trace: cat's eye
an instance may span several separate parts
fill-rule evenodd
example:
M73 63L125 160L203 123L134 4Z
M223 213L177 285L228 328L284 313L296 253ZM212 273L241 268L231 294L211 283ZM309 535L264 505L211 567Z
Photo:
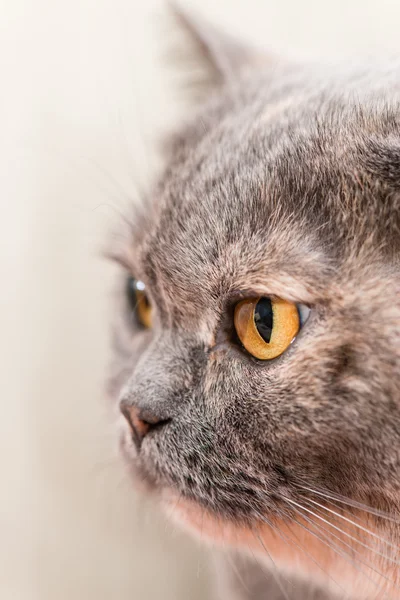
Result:
M149 329L152 325L152 308L145 291L145 286L143 282L130 276L127 280L126 287L126 293L130 309L134 312L139 322L144 327Z
M289 346L296 336L309 315L310 311L308 307L277 298L263 297L244 299L236 305L234 312L234 324L237 335L240 341L249 354L260 360L271 360L281 355Z

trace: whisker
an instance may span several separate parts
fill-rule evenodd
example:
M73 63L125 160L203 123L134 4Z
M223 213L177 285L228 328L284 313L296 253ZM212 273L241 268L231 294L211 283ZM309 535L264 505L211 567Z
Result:
M359 516L358 518L354 511L360 509L354 509L354 507L350 508L346 507L344 504L336 503L336 501L329 499L324 499L324 502L328 505L330 505L336 509L343 513L347 513L349 515L355 520L362 524L365 524ZM374 517L377 515L370 514L369 511L363 510L362 512L366 513L368 517Z
M226 557L230 566L234 572L239 581L243 588L246 592L250 593L249 587L248 586L243 578L243 577L234 561L229 552L226 555Z
M368 529L348 518L335 511L332 510L311 499L307 498L307 501L315 505L340 518L371 536L372 536L381 542L399 551L399 547L391 543ZM349 534L345 534L357 541L358 541ZM373 550L373 548L366 546L368 549ZM362 542L358 542L363 545Z
M296 534L288 524L286 524L291 534L296 538L299 543L297 543L292 539L287 537L281 530L282 535L284 535L288 542L292 544L310 559L328 578L332 580L335 585L337 585L340 590L347 596L345 589L336 581L333 576L329 574L327 570L318 562L312 554L302 547L300 540ZM278 528L276 528L278 534Z
M337 535L329 531L325 528L319 525L319 529L325 531L328 535L333 537L339 541L342 544L351 550L351 552L363 556L360 551L355 549L348 543L343 540ZM358 559L360 562L376 573L380 576L387 580L391 584L395 585L395 583L381 572L376 569L368 563L361 559ZM375 552L375 550L363 544L366 548ZM385 556L380 554L377 551L376 553L385 558ZM311 519L306 519L309 521L312 523ZM354 538L350 538L352 539L358 540ZM344 535L346 533L343 531Z
M105 177L109 184L111 183L118 197L127 201L131 204L133 202L141 198L139 189L132 192L126 190L123 186L109 170L105 166L100 164L97 160L90 157L85 157L88 163L90 163L95 169Z
M286 600L290 600L289 596L283 586L279 576L278 575L278 570L275 562L272 557L270 553L267 549L262 539L259 534L252 531L253 535L258 539L260 543L270 560L273 566L271 573L282 594ZM291 586L292 583L285 579Z
M317 534L295 518L291 518L300 526L307 530L311 534L335 552L344 560L352 564L353 568L359 572L371 582L379 591L383 591L381 586L373 579L366 574L364 570L359 567L351 557L349 552L344 551L343 555L342 549L324 535L325 540ZM285 498L289 503L293 503L297 508L307 512L329 525L330 523L312 511L300 505L296 502ZM360 560L360 562L389 582L395 587L395 583L384 575L366 563ZM308 523L314 527L317 525L308 517L301 512L297 511L300 516L305 519ZM386 593L385 592L385 597L391 598ZM333 534L329 533L330 538ZM319 525L319 530L322 528ZM343 532L339 529L343 533Z
M375 509L357 501L346 498L335 493L330 491L326 492L321 490L298 484L296 486L327 499L335 500L336 502L356 508L376 516L393 522L400 525L400 520L394 517L388 513Z
M287 536L284 536L284 535L280 528L273 524L273 522L269 519L268 519L263 515L259 513L258 513L260 520L266 523L279 537L284 543L288 544ZM290 582L288 582L292 585L294 583Z
M302 547L300 541L298 537L292 529L287 525L291 533L295 536L299 543L293 542L297 548L301 550L304 554L308 556L311 560L328 578L332 580L335 585L347 596L348 595L346 591L336 580L315 558L312 554ZM342 599L345 600L345 598Z
M353 520L364 526L364 521L358 516L353 513L355 512L351 510L342 505L337 505L334 501L330 500L326 500L326 503L334 508L339 511L339 513L343 512L346 513L352 517ZM376 553L397 565L400 565L400 562L392 558L385 554L381 553L376 550L373 551ZM400 547L396 545L394 547L396 551L400 551Z
M325 535L323 538L315 532L295 518L291 517L297 524L319 540L326 546L331 549L337 554L344 560L353 566L353 568L359 572L370 581L377 588L378 592L383 591L381 586L364 572L365 571L356 565L354 560L347 556L342 553L335 543L330 541ZM315 523L304 515L299 513L310 525L315 527ZM385 592L385 597L391 598L389 597Z

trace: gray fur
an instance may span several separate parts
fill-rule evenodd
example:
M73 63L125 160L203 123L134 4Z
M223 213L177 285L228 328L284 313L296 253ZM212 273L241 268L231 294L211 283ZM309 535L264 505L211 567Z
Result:
M250 530L261 522L278 523L296 518L295 502L304 505L304 498L325 503L303 487L327 490L399 518L400 506L400 290L399 278L400 216L400 67L396 64L355 70L279 65L261 67L258 58L225 86L218 84L214 95L168 144L168 165L150 200L147 216L138 217L122 262L144 283L155 312L153 330L143 331L126 321L117 331L116 373L112 387L115 397L169 422L147 435L137 456L124 429L125 453L157 494L168 488L225 522ZM249 357L234 340L231 311L238 298L265 293L304 303L312 308L311 317L286 354L264 364ZM400 539L398 524L368 515L368 526L398 547ZM258 580L258 592L248 598L279 598ZM386 573L385 566L371 553L367 558ZM371 592L349 591L355 597L377 597ZM301 598L325 598L306 592Z

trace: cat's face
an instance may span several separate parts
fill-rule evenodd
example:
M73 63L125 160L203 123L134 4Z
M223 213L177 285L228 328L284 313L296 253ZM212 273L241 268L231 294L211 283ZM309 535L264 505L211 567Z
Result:
M400 489L400 352L399 245L400 181L399 144L399 102L386 106L366 92L356 97L340 88L347 83L323 85L321 76L286 72L263 75L250 75L244 84L222 94L172 143L169 166L153 196L147 217L138 221L125 252L126 276L140 281L151 307L151 317L133 315L128 296L123 301L126 318L118 329L115 382L116 398L133 422L135 436L124 421L123 444L128 461L157 490L205 508L226 520L246 522L288 514L307 488L330 490L378 508L386 508ZM279 298L311 310L295 339L280 356L272 360L255 359L241 344L234 326L234 309L243 298Z

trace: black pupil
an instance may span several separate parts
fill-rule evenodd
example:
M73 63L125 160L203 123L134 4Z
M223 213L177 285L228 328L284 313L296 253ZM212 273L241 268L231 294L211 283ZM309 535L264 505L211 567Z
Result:
M262 297L258 302L255 309L254 314L254 321L257 329L263 339L266 343L270 342L273 326L273 313L271 300L266 297Z

